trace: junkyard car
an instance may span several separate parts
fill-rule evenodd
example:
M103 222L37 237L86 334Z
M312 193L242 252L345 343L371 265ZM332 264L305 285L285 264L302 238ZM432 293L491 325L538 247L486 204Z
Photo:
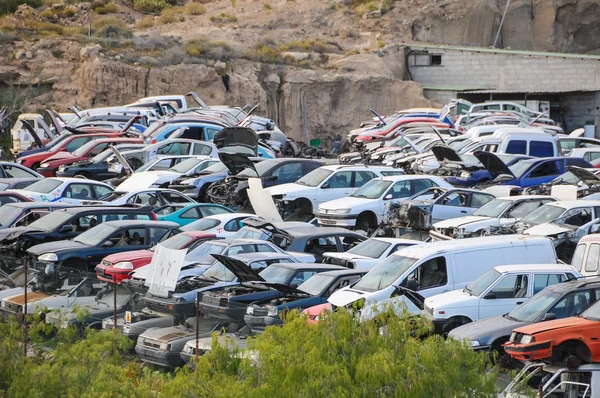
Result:
M343 253L327 252L323 253L323 262L329 264L340 265L352 269L366 270L370 269L395 252L405 247L422 243L418 241L405 239L387 238L371 238L362 242Z
M529 187L523 190L523 194L528 195L536 194L539 195L552 195L552 187L560 185L572 185L577 186L577 198L581 198L600 192L600 177L597 176L597 170L592 171L583 168L572 166L567 167L568 171L548 183Z
M124 220L126 221L109 221L96 226L70 240L64 240L39 244L31 247L26 251L30 254L32 263L36 263L41 268L48 269L58 272L67 268L73 268L84 271L92 271L96 265L100 263L102 259L108 255L127 251L144 249L180 232L177 224L168 222Z
M220 214L232 214L234 211L226 207L216 204L198 203L196 204L188 205L167 215L159 215L158 220L175 222L181 226L184 226L205 217Z
M192 204L196 203L194 200L179 192L174 190L158 188L146 189L139 189L133 188L129 191L129 186L125 185L121 185L115 190L97 198L96 200L83 202L86 204L105 204L114 205L135 204L147 206L157 209L168 205L175 204L181 206L187 204Z
M120 173L110 172L108 166L108 159L115 154L111 149L107 149L90 159L85 159L74 162L70 164L61 165L56 172L56 176L61 178L68 177L87 177L85 178L101 181L113 178L119 177ZM119 144L114 147L119 151L125 151L143 148L144 144Z
M582 280L576 280L548 286L521 305L503 315L477 321L473 323L464 325L454 329L449 333L449 337L461 340L466 340L475 351L502 351L502 345L508 341L513 330L528 325L556 319L561 319L578 315L600 299L600 278L590 278Z
M22 189L14 189L9 191L15 192L39 202L54 202L59 201L74 204L81 204L85 201L93 200L112 192L113 188L104 183L96 181L76 178L46 178L30 185Z
M525 216L542 205L556 201L554 198L542 195L533 195L529 196L513 196L493 199L475 211L470 216L460 217L438 222L433 225L433 229L429 234L435 239L445 239L450 238L459 239L478 236L485 236L490 230L494 230L503 227L509 227L513 225Z
M432 321L436 333L446 334L458 326L478 320L499 315L510 311L522 304L530 297L549 285L560 283L570 279L581 278L581 274L569 265L557 264L521 264L494 267L461 290L457 290L436 295L425 299L425 307L422 313L425 317Z
M70 207L73 205L67 203L49 202L20 202L18 203L8 203L0 207L0 229L3 229L22 226L27 226L33 222L55 210Z
M366 270L333 270L315 274L297 287L279 284L271 285L274 289L281 291L283 297L260 299L252 302L246 309L246 313L244 317L244 321L250 328L252 332L262 332L268 326L279 325L283 324L282 318L288 310L301 310L317 305L325 303L330 294L339 289L345 287L361 278L366 272Z
M248 213L241 213L237 212L235 213L227 213L216 215L207 216L188 224L182 228L185 231L203 231L214 234L220 238L230 239L241 227L242 229L243 220L249 217L253 217L255 215Z

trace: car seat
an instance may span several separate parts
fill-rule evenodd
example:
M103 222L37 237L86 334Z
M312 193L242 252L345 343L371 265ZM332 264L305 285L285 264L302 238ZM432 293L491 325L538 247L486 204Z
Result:
M527 283L525 283L525 285L519 288L515 293L515 298L523 298L526 296L527 292Z
M107 215L105 220L106 222L111 221L115 221L119 220L119 217L117 215L111 214L112 215Z
M155 207L155 206L158 202L157 198L153 196L151 196L148 200L148 205L151 207Z
M134 232L132 238L129 240L128 244L131 245L142 245L143 243L141 239L140 235L138 232Z
M74 195L73 194L73 198L78 199L88 199L89 197L89 191L86 189L82 189L78 194Z
M399 196L398 197L402 198L410 196L410 189L406 187L402 187L399 192Z
M574 307L574 314L572 315L577 315L582 313L584 311L589 307L589 303L587 297L586 298L583 294L576 297L576 301L577 301Z
M331 185L330 183L330 187L332 188L341 188L346 186L347 184L347 177L344 175L338 174L336 175L335 175Z

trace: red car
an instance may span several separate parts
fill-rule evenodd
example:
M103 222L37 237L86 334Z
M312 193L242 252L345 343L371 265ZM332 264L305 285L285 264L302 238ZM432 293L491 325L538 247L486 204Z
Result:
M403 125L410 123L429 123L441 127L449 127L445 124L441 124L439 120L434 118L418 117L402 117L404 118L399 118L387 124L376 129L368 130L362 132L356 139L357 142L364 141L370 141L376 139L372 136L382 137L394 132L396 130Z
M109 282L113 281L114 276L117 283L121 283L123 280L128 279L131 272L149 264L153 256L153 249L148 250L139 250L109 255L102 260L100 264L96 266L96 271L98 279ZM173 250L186 249L189 251L208 240L215 239L217 235L201 231L187 231L171 237L160 244Z
M32 202L33 200L16 192L9 191L7 192L0 192L0 206L2 206L9 203L26 202Z
M99 138L88 142L71 153L67 151L60 151L44 160L36 171L46 177L51 177L56 176L56 172L61 165L69 164L89 158L93 157L104 151L110 144L115 145L123 143L144 143L140 138L132 138L116 137L114 138Z
M100 138L113 138L122 136L123 133L119 131L113 132L94 133L82 134L75 134L67 136L60 142L52 147L50 151L41 152L22 157L17 159L17 163L18 163L33 170L37 169L43 161L61 151L72 152L92 140Z

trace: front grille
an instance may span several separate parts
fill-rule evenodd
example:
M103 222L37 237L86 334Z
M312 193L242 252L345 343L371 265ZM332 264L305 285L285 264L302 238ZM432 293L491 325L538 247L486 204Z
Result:
M519 333L513 332L510 338L510 341L516 343L520 343L521 340L523 336L523 333Z
M254 306L252 308L252 314L249 315L256 316L267 316L268 314L268 309L264 307Z
M228 302L228 298L222 298L215 296L202 295L201 302L208 305L219 306L224 307L222 306L227 306Z
M159 350L160 348L160 344L157 342L150 340L144 340L143 345L148 348L156 350Z

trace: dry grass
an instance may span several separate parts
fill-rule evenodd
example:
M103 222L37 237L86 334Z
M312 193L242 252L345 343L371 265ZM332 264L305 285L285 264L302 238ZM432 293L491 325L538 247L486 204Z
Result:
M146 29L154 26L154 20L153 16L149 15L144 17L136 22L136 28L139 29Z
M187 4L186 4L184 8L185 8L185 13L188 15L201 15L206 13L206 7L199 3L191 2Z
M211 22L222 24L226 23L230 23L237 22L238 20L239 19L235 16L231 14L226 13L222 13L218 15L220 16L211 16L210 19Z

